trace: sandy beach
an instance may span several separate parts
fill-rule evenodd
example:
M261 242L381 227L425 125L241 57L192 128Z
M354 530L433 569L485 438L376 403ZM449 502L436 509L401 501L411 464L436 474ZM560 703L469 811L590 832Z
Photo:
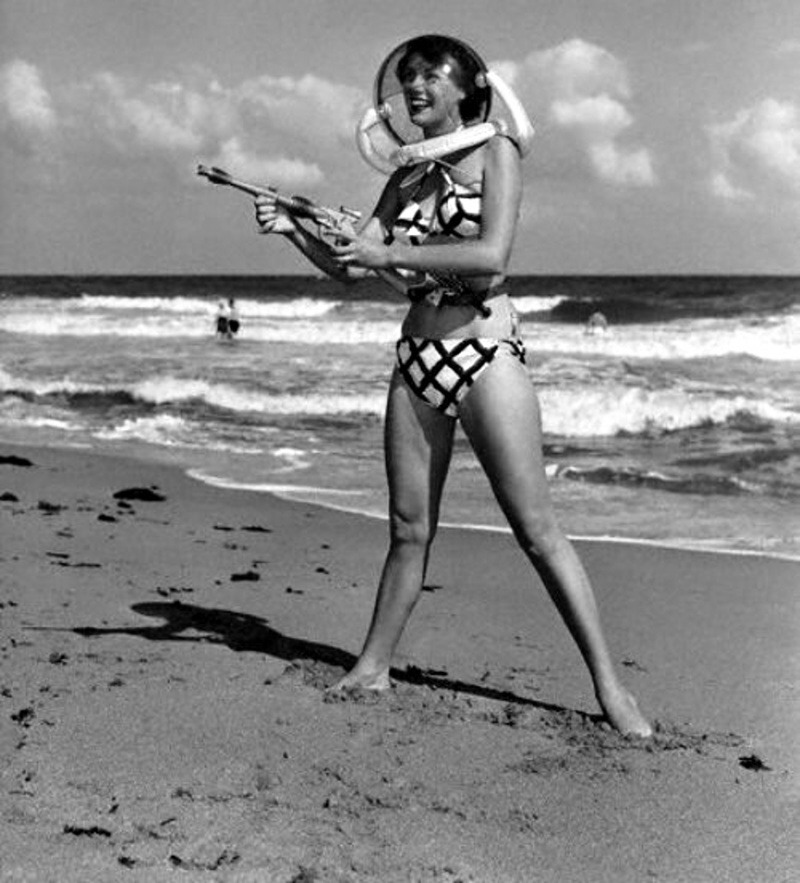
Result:
M800 866L798 649L800 645L800 562L757 556L690 552L624 542L577 543L594 583L609 640L626 682L658 728L652 741L622 739L600 722L587 675L569 636L509 535L445 528L437 539L425 592L403 639L390 695L332 698L323 691L352 663L368 624L386 538L386 523L263 495L210 488L172 468L68 449L0 447L0 880L72 882L184 880L351 883L528 883L532 881L720 881L788 883Z

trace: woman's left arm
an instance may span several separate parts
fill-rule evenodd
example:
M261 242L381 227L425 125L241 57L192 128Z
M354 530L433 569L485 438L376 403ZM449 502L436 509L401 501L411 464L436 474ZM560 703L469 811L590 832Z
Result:
M520 154L511 140L504 137L494 137L486 144L483 182L481 231L478 238L470 240L426 243L414 246L401 243L383 244L374 240L366 241L360 237L334 250L341 263L380 269L404 269L422 271L447 271L468 275L492 275L505 273L510 258L518 217L521 195L521 169Z

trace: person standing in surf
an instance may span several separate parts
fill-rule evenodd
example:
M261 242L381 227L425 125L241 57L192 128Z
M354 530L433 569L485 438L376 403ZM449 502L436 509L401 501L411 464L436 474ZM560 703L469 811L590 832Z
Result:
M385 450L389 494L390 540L369 630L355 666L331 690L387 690L392 656L422 589L429 553L437 529L442 493L451 458L456 422L460 421L519 544L540 577L586 662L600 707L609 723L622 733L645 737L653 731L617 675L603 632L592 586L575 550L557 523L545 476L539 403L524 363L525 351L506 278L521 202L521 139L498 126L483 137L491 100L501 85L467 44L450 37L427 35L402 43L382 64L375 92L379 97L394 88L402 103L390 122L391 134L398 140L395 119L400 112L422 134L423 142L405 147L404 163L393 172L371 216L358 230L331 242L315 235L265 194L256 198L256 218L262 233L282 234L317 266L337 279L349 279L368 269L403 282L411 304L403 323L386 407ZM391 119L382 102L377 115Z
M228 301L227 320L227 332L229 339L233 339L239 332L241 325L239 314L234 297L229 297Z
M227 308L225 302L221 300L218 303L214 326L215 328L215 333L217 338L225 338L228 334L228 327Z

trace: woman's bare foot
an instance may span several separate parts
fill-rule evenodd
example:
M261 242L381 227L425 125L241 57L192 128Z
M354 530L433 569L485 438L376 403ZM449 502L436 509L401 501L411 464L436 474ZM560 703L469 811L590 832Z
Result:
M391 686L388 670L382 669L375 671L360 670L357 665L340 680L328 688L328 692L345 692L360 689L369 691L380 692L389 690Z
M618 687L612 690L597 692L598 701L609 723L623 735L630 735L647 738L653 735L653 728L639 709L635 698L629 691L622 687Z

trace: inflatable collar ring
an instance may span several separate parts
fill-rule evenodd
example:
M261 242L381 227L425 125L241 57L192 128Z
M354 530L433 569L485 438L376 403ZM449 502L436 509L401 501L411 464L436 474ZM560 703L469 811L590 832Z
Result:
M534 131L531 121L520 101L509 85L494 71L489 70L473 50L465 44L453 38L430 35L421 39L430 39L457 47L462 54L466 53L479 71L476 77L477 86L489 93L483 107L483 119L468 124L451 133L423 140L413 141L414 134L404 134L402 122L398 125L398 118L406 114L402 89L397 78L396 69L399 61L407 54L409 46L417 42L420 38L401 44L386 58L378 72L375 85L374 106L367 109L358 124L356 131L356 143L363 158L372 166L383 174L390 174L399 168L427 161L435 161L458 150L479 145L498 134L505 135L515 142L523 157L529 152ZM493 97L500 98L508 119L488 118Z

